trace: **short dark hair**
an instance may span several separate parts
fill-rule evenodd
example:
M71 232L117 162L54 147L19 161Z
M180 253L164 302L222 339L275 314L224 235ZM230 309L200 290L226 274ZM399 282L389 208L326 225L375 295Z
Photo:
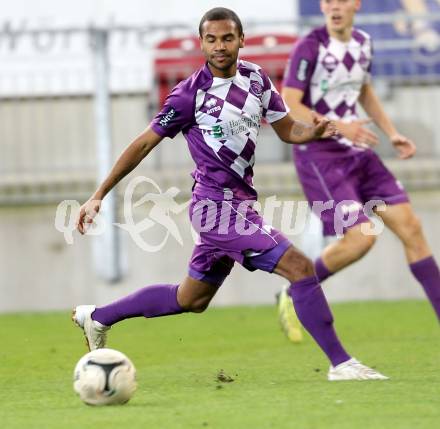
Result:
M237 14L233 11L229 9L222 7L217 7L212 9L205 13L200 22L199 27L199 34L202 38L202 27L205 22L209 21L232 20L236 25L240 37L243 35L243 27L240 19Z

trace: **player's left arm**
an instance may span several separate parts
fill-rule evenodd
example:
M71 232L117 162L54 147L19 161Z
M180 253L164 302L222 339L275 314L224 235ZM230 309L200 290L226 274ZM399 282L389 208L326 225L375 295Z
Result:
M312 112L313 118L313 124L308 124L294 119L288 114L279 120L271 123L274 130L282 141L291 144L302 144L322 138L327 138L336 135L337 131L334 122L324 117L320 117Z
M412 141L398 132L391 120L384 110L380 101L370 83L365 83L362 88L359 101L364 110L367 114L374 122L387 136L399 154L399 158L404 159L412 158L416 151L416 146Z

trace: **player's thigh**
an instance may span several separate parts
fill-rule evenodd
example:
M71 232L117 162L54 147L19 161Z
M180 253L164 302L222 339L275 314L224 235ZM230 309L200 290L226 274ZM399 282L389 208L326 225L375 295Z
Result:
M343 236L337 241L329 245L327 249L330 252L340 249L354 257L362 255L374 245L376 240L376 235L372 231L374 232L374 226L370 220L362 223L354 225L346 230Z
M360 174L360 186L359 191L364 204L372 203L371 208L384 203L388 206L397 205L409 202L409 198L403 186L395 177L392 173L383 163L377 154L370 150L365 152L362 156Z
M195 279L188 275L181 283L179 286L177 294L177 299L180 306L186 310L191 311L202 311L207 307L220 286L200 280Z
M313 212L319 217L323 224L323 235L328 236L341 235L349 228L355 225L368 222L368 217L364 214L362 200L358 190L358 181L352 164L357 164L350 158L341 158L343 159L320 160L308 161L300 163L296 162L298 176L303 188L304 193Z

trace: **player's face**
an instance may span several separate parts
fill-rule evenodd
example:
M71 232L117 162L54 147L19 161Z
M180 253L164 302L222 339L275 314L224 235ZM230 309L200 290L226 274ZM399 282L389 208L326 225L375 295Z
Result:
M327 28L332 32L337 33L341 33L349 29L353 26L354 16L361 6L361 0L321 0L320 2L321 10L325 17Z
M212 72L215 77L231 77L235 75L236 71L238 55L239 49L243 47L244 39L243 35L240 36L235 22L231 20L221 20L217 21L206 21L202 27L202 35L200 38L201 48L206 58Z

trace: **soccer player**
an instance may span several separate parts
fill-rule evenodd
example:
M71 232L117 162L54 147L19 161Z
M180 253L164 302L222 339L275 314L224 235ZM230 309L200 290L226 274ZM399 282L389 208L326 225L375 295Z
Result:
M437 315L440 319L440 276L439 269L426 240L419 220L414 213L405 190L384 165L374 151L368 147L378 144L378 137L364 125L370 120L360 120L355 109L358 101L367 114L388 137L401 159L407 159L413 156L416 150L414 143L399 133L385 112L372 87L370 74L372 58L371 40L369 35L353 27L354 16L361 6L361 0L320 0L320 6L325 18L325 26L312 31L295 45L287 66L282 95L295 117L307 122L312 122L312 113L335 121L340 136L294 147L294 160L300 182L311 207L315 201L333 201L333 207L320 213L324 235L329 236L342 234L342 238L326 247L321 256L315 263L316 276L321 282L335 273L360 259L369 251L376 241L376 236L369 234L371 228L370 219L363 213L362 206L370 200L381 200L384 204L376 209L376 214L381 217L384 223L401 241L411 271L423 288ZM279 298L279 312L281 324L287 336L294 341L299 341L301 336L288 294L294 295L293 289L284 289ZM352 226L344 228L337 222L341 215L334 210L339 203L342 213L356 215L357 219Z
M190 211L190 218L199 235L189 266L188 276L178 285L164 284L151 285L108 305L97 308L92 305L77 306L73 313L73 321L83 329L90 349L105 347L107 330L116 323L128 318L143 316L147 318L190 312L203 312L237 261L251 271L258 269L279 274L292 283L292 295L298 315L302 323L330 360L329 380L387 379L383 375L361 364L344 350L333 328L333 318L310 261L279 232L267 225L252 206L258 197L252 183L255 146L261 120L265 117L280 138L287 143L297 144L333 135L335 131L328 119L316 119L310 127L294 121L288 114L287 108L266 74L255 64L238 60L238 53L244 42L242 24L234 12L224 8L216 8L207 12L201 20L199 28L201 48L208 62L199 70L176 86L168 97L163 108L150 125L121 155L105 180L90 199L81 208L78 220L78 229L83 234L106 194L125 176L136 167L164 137L172 138L180 132L184 134L195 163L193 195ZM211 229L202 227L202 220L213 225Z

